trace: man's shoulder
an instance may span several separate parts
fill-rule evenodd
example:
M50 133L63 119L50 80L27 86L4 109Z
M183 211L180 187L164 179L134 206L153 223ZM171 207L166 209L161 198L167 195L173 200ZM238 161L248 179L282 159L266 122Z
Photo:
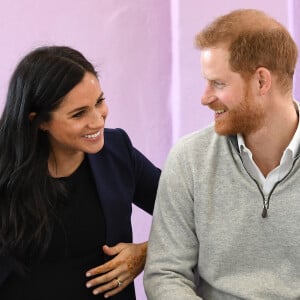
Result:
M214 126L213 125L209 125L208 127L192 132L183 136L178 140L177 144L190 144L202 142L207 140L211 140L216 134L214 130Z
M227 137L218 135L214 130L214 126L211 125L203 129L195 131L181 137L173 146L169 154L169 160L191 161L195 161L204 160L209 156L214 155L217 150L218 149L226 147L227 141Z
M192 132L186 135L181 137L175 144L173 148L178 149L184 148L186 150L192 149L197 149L197 151L201 151L202 148L205 152L209 146L209 145L216 144L226 141L227 138L225 136L221 136L216 133L213 125L209 125L208 127Z

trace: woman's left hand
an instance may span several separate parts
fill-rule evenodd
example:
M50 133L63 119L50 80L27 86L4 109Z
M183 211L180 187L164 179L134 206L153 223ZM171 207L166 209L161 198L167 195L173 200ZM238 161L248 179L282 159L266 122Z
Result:
M127 243L120 243L112 247L108 247L107 245L103 246L104 253L110 256L116 256L112 259L104 264L89 270L86 272L86 276L88 277L100 275L90 280L86 283L87 288L96 287L93 291L93 294L105 293L103 297L107 298L118 293L128 286L143 269L145 264L147 248L147 242L139 244Z

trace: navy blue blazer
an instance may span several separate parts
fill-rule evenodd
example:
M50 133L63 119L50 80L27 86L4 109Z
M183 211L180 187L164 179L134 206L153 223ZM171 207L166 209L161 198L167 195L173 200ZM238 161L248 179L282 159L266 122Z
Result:
M106 238L107 245L112 246L120 242L132 242L132 228L131 223L132 205L133 203L148 213L152 214L154 206L155 199L160 173L160 169L156 168L146 157L133 147L129 138L123 129L105 129L105 139L104 146L101 151L95 154L87 154L95 181L100 202L103 210L106 223ZM0 285L14 268L14 264L12 259L0 257ZM131 300L135 299L134 285L133 283L124 290L110 299L116 300ZM111 258L107 256L107 261Z

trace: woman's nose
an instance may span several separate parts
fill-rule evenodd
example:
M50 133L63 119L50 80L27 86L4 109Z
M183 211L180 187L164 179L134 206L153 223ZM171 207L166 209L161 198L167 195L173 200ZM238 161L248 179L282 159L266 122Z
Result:
M103 112L98 111L94 111L92 114L92 115L89 121L89 126L90 128L94 128L103 127L104 125L105 118L103 114L101 113Z
M92 115L90 121L90 127L103 127L108 113L108 108L106 104L104 103L102 103L100 109L99 107L94 109L92 112Z

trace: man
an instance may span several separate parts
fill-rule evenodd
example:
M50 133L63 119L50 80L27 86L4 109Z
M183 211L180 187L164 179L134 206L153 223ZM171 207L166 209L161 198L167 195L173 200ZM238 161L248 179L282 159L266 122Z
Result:
M266 299L271 300L300 299L300 146L299 108L292 95L293 76L297 58L297 48L289 33L280 23L259 11L246 9L234 11L217 19L196 36L196 42L201 51L201 68L207 84L201 101L216 113L214 127L210 127L182 138L172 149L165 165L159 186L152 225L144 281L148 300L237 299Z

